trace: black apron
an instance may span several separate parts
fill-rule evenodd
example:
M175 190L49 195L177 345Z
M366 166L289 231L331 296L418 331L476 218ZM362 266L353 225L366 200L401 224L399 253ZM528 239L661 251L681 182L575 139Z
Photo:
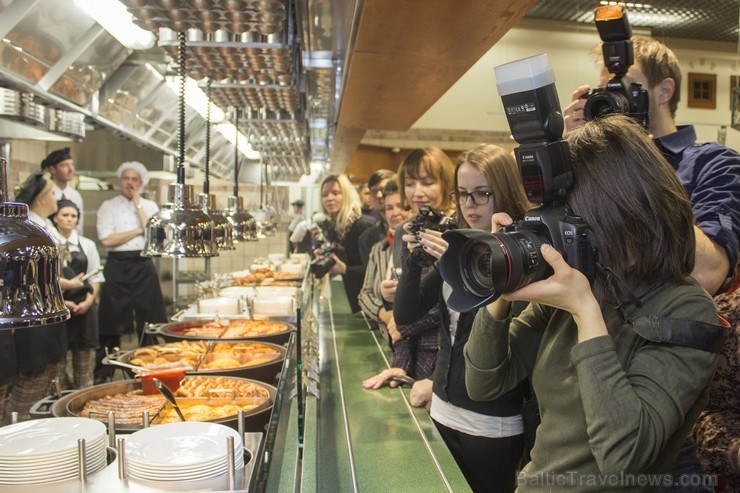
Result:
M99 335L104 336L117 336L123 334L126 326L130 327L132 322L132 310L136 312L137 331L141 329L144 322L157 323L166 323L167 319L165 308L157 273L151 258L141 256L139 251L109 252L104 269L105 282L102 286L101 292L99 314Z
M15 347L13 334L11 330L0 330L0 385L8 384L15 378L16 374ZM33 330L33 328L28 329L19 329L22 330Z
M97 308L94 302L90 309L83 315L73 316L66 322L68 343L70 349L76 350L97 348L98 342ZM74 277L80 273L87 273L88 263L87 257L81 249L78 251L70 252L71 258L65 270L65 277L70 278ZM73 300L76 302L82 300Z
M67 342L65 322L48 325L18 329L14 332L16 364L19 373L28 374L38 373L56 365L66 356L67 348Z

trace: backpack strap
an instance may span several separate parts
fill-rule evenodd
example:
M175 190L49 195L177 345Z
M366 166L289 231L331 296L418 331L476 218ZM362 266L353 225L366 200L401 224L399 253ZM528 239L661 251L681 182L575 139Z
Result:
M665 343L688 347L715 353L720 351L724 339L728 331L726 326L692 320L650 316L639 316L627 322L638 335L650 341L658 343Z

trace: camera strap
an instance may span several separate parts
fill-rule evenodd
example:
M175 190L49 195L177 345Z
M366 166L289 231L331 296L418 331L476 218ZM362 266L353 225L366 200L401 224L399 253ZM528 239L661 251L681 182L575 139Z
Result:
M623 323L630 325L635 332L642 337L652 342L678 345L715 353L719 352L730 324L720 318L718 319L726 325L720 325L692 320L642 315L634 318L629 317L624 309L624 299L638 308L643 306L641 300L634 294L625 281L608 268L597 262L597 266L605 273L607 286L615 302L614 307Z
M658 343L666 343L688 347L714 353L719 352L729 327L692 320L649 316L640 316L628 321L636 333L647 340Z

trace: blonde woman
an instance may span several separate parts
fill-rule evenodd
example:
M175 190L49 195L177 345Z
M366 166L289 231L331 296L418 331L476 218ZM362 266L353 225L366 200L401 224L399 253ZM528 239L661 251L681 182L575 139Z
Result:
M329 271L329 275L341 275L348 300L353 313L360 312L358 298L364 278L365 272L359 253L359 236L374 224L362 215L360 198L357 192L345 175L330 175L321 182L321 202L323 211L328 217L330 221L330 233L324 232L328 240L336 242L341 246L343 251L330 254L335 262Z

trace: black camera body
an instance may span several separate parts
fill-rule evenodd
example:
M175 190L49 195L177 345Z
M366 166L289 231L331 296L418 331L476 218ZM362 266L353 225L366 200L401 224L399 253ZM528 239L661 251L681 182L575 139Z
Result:
M478 230L461 229L443 233L448 246L440 261L440 274L453 290L447 301L451 308L460 312L468 311L493 301L501 295L548 277L553 272L539 251L543 244L550 244L561 253L570 266L579 270L592 281L596 270L596 247L591 229L581 217L571 213L565 204L565 197L573 182L570 153L567 141L562 140L564 123L560 108L553 74L545 54L496 67L497 83L512 134L520 145L514 151L527 197L532 201L541 205L526 212L522 220L493 234Z
M410 229L411 234L416 235L422 230L428 229L443 232L457 228L456 223L450 218L444 215L430 206L421 206L417 215L412 219ZM427 267L432 265L436 259L431 255L424 251L422 247L418 246L410 252L411 260L421 267Z
M587 99L584 108L584 118L589 121L599 117L614 113L622 113L630 116L637 121L646 126L648 122L649 99L647 92L640 83L633 82L628 85L623 79L634 62L634 53L631 39L632 33L627 15L622 6L605 6L595 9L595 23L601 39L604 64L610 73L614 75L605 86L595 88L583 97Z
M321 245L319 252L309 265L309 272L317 278L323 278L336 263L334 259L331 255L332 253L338 256L343 255L344 251L343 247L337 243L333 242L328 242Z
M316 242L315 247L319 250L315 257L309 264L309 272L317 278L323 278L335 264L336 262L331 255L334 254L340 257L344 256L344 249L340 242L334 225L331 220L322 213L316 213L313 218L314 239Z

